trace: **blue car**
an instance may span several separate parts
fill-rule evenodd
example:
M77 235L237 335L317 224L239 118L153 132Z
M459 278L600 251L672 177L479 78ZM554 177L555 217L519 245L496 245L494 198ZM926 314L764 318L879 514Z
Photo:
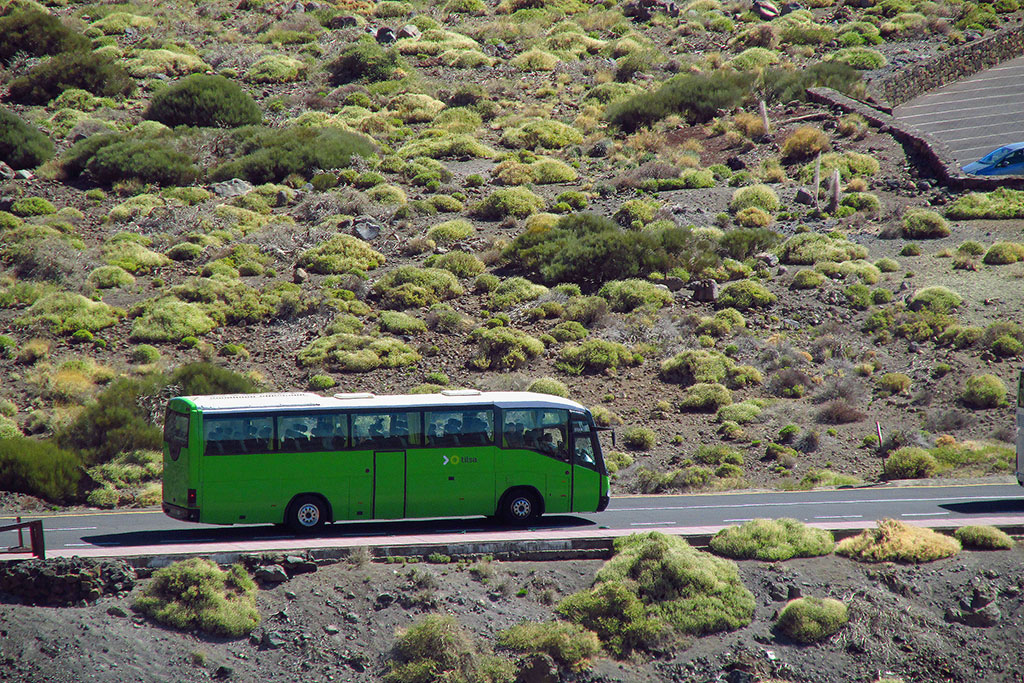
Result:
M964 172L973 175L1024 175L1024 142L1018 142L998 148L979 160L963 167Z

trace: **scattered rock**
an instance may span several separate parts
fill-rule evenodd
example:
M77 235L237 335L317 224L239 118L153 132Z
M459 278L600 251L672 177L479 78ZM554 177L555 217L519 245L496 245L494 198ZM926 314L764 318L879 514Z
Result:
M311 573L317 571L317 566L315 562L298 556L287 556L284 561L284 567L287 573L291 576L299 574Z
M10 180L16 177L15 171L7 164L1 161L0 162L0 179L6 180Z
M214 673L214 679L224 680L230 678L234 673L233 668L226 665L221 665L217 667Z
M28 180L34 178L34 174L30 171L26 169L22 169L15 172L15 176L19 179Z
M277 564L261 567L254 574L255 579L261 582L275 584L287 581L289 577L283 567Z
M545 653L537 653L524 657L521 661L519 671L516 678L516 683L559 683L560 679L558 669L552 657Z
M260 640L260 647L263 649L278 649L285 646L288 642L284 635L276 631L265 631Z
M119 618L124 618L128 616L128 613L123 607L116 605L109 607L106 611L106 613L111 616Z
M393 594L387 593L382 593L377 596L374 606L375 610L380 610L386 608L395 602L396 598Z
M407 24L400 29L397 35L397 39L410 38L415 40L420 38L422 34L419 28L412 24Z
M336 16L331 18L328 22L327 27L330 29L335 30L358 26L358 20L353 16L345 15L343 16Z
M814 197L812 191L806 188L801 187L797 191L794 197L794 202L805 205L812 205L814 202Z
M384 45L388 45L394 43L396 39L396 35L393 29L385 26L378 29L375 34L375 38L378 43Z
M374 219L367 217L360 217L354 221L352 230L355 235L366 241L370 241L377 238L383 230L383 225Z
M238 178L234 178L230 180L216 183L209 185L210 190L219 197L228 198L243 195L253 190L254 186L246 180Z
M665 277L662 282L667 289L671 292L677 292L684 288L685 282L682 278L671 276Z
M700 302L712 302L716 301L719 294L719 289L718 282L712 279L700 280L690 283L690 288L693 292L693 300Z

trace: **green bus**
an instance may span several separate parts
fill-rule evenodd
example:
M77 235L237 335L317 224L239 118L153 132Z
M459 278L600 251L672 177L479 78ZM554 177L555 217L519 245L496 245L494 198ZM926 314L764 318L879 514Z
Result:
M284 523L296 531L312 531L332 521L492 515L510 524L527 524L545 513L604 511L609 501L609 479L591 412L576 402L542 393L458 391L412 395L336 394L330 398L307 392L173 397L167 405L164 434L163 511L179 520L216 524Z

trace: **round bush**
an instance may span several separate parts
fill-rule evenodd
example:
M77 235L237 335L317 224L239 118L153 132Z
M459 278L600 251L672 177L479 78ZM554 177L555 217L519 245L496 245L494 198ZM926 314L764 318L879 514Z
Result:
M57 16L29 7L15 9L5 16L0 17L0 61L7 62L19 51L35 57L67 52L89 50L90 42L85 36L75 32L65 26ZM6 6L7 11L17 6L12 3Z
M793 640L803 643L812 643L825 639L840 630L849 620L847 606L838 600L827 598L822 599L807 597L790 601L783 609L778 618L777 626L780 631Z
M97 183L108 184L127 179L136 179L144 183L157 183L163 185L189 185L197 179L199 172L188 155L174 150L155 140L126 140L105 146L95 153L86 165L86 170Z
M982 374L973 376L967 379L960 397L962 402L968 407L974 409L989 409L999 407L1006 404L1007 387L997 376L990 374Z
M987 265L1003 265L1015 263L1024 259L1024 244L1009 242L997 242L991 246L985 254L983 260Z
M1011 549L1015 545L1012 537L998 528L991 526L970 525L958 528L953 535L964 547L979 550L994 550Z
M564 383L557 379L548 377L544 377L534 381L528 386L527 391L553 395L565 398L568 398L569 394L568 388Z
M894 452L886 460L884 466L884 472L887 477L895 479L914 479L927 478L934 475L938 469L938 461L924 449L915 447L905 447Z
M770 213L778 211L781 205L778 196L772 188L761 183L740 188L735 191L728 207L734 214L748 207L754 206Z
M181 125L212 127L235 127L259 123L262 119L262 115L255 101L235 83L222 76L201 74L193 74L157 93L153 98L145 114L145 118L158 121L170 127Z
M992 352L998 356L1006 358L1019 356L1024 350L1024 344L1014 336L1008 334L1004 334L996 338L992 343L991 348Z
M40 63L23 76L11 82L9 88L9 96L11 100L28 104L46 104L66 90L73 89L84 90L98 96L127 96L135 90L136 83L124 69L101 53L80 51L59 54Z
M775 302L776 298L770 291L758 282L751 280L742 280L728 284L721 292L715 306L722 308L730 307L742 311L753 308L764 308Z
M828 136L821 130L813 126L803 126L796 129L784 142L781 149L783 157L789 160L804 160L809 159L820 153L830 149L830 142Z
M54 146L49 137L33 126L26 123L14 113L4 108L0 108L0 160L6 163L14 169L34 168L52 157L54 153Z
M902 236L908 239L931 239L945 237L950 234L949 225L945 218L933 211L920 208L910 208L904 213L902 225Z

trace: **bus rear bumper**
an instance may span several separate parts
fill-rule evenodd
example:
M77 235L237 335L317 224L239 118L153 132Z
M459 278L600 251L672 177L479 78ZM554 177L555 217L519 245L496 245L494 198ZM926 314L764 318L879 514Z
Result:
M610 502L610 495L599 496L599 500L596 512L601 512L605 510L608 506Z
M170 517L184 521L195 522L199 522L200 513L200 509L195 509L185 508L165 502L162 505L163 512Z

